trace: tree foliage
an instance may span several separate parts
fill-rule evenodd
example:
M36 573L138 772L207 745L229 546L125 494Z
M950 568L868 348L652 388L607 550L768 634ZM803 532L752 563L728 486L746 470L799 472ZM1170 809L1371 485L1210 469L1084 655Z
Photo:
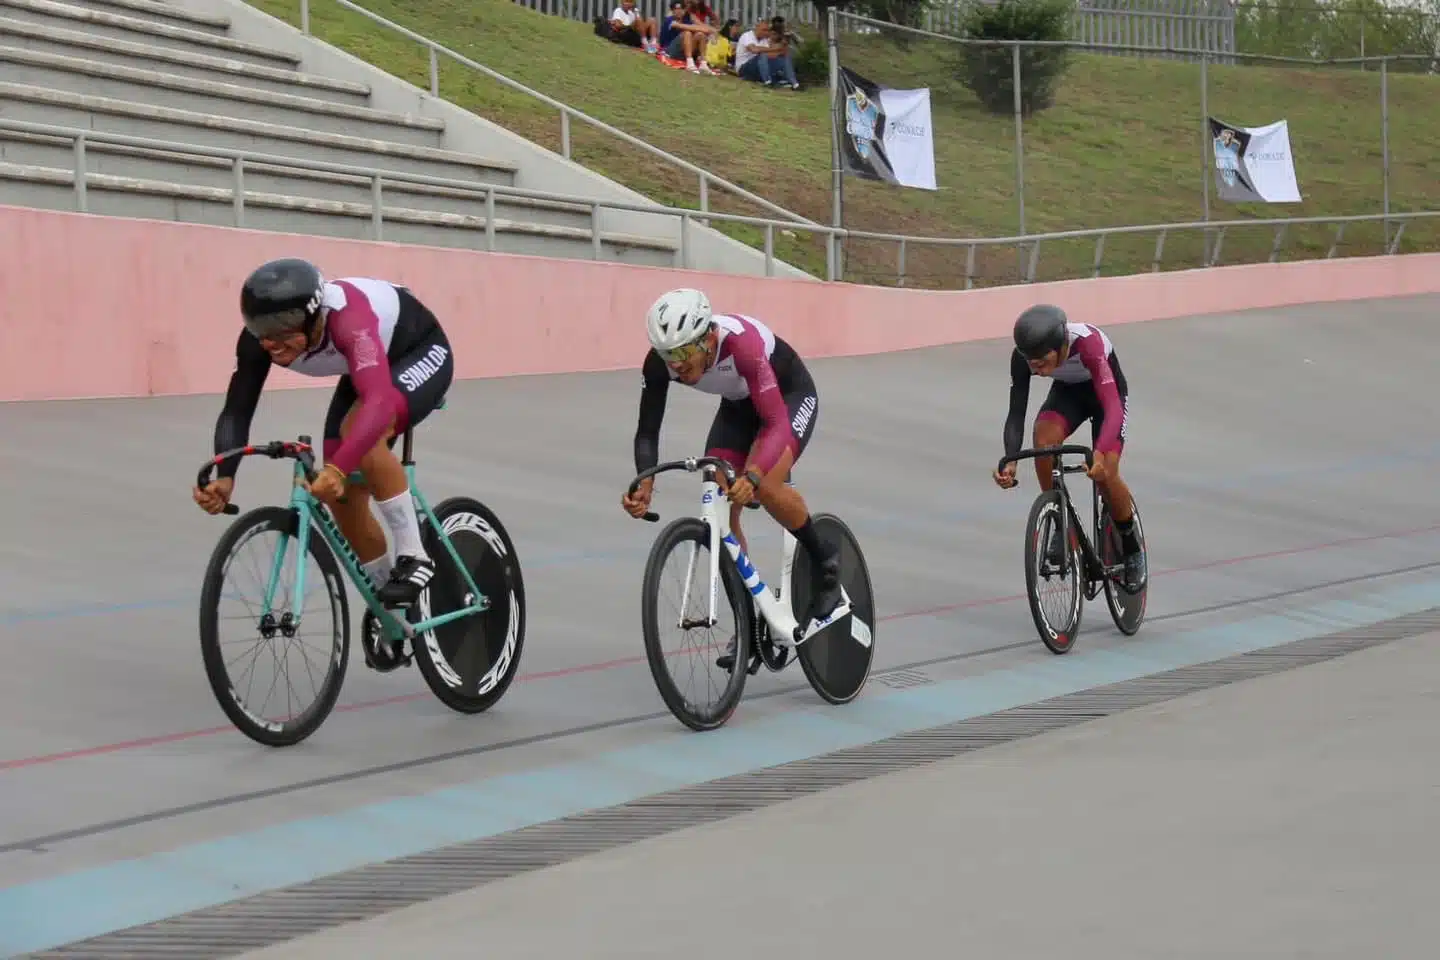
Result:
M1069 39L1077 0L999 0L994 4L974 3L966 10L962 24L962 35L970 39L1064 41ZM988 110L995 113L1008 113L1014 110L1013 47L966 44L959 57L961 82L974 93ZM1060 80L1069 63L1069 51L1063 47L1020 47L1020 96L1022 114L1027 115L1051 106Z

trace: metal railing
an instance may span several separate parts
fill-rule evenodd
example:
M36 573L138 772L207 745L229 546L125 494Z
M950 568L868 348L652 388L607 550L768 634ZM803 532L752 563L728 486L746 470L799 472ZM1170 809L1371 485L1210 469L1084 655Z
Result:
M1400 225L1384 246L1385 253L1396 254L1407 223L1440 216L1440 211L1255 220L1206 221L1110 227L993 238L941 238L876 232L709 211L614 201L322 161L24 121L0 119L0 129L71 140L76 210L88 213L87 187L88 183L87 144L98 143L169 153L178 159L202 155L229 161L233 172L232 200L235 226L243 226L246 203L245 178L247 165L262 165L367 178L371 181L372 239L383 240L384 184L436 186L483 198L485 205L485 251L495 251L495 199L509 197L569 204L589 210L593 259L603 259L600 212L610 210L679 218L680 236L675 262L677 267L693 269L691 232L694 223L715 220L763 228L765 276L775 276L775 232L801 232L826 239L827 249L849 239L891 242L897 246L897 285L906 286L906 253L918 247L966 247L965 290L975 286L977 250L992 247L1030 248L1023 282L1034 282L1042 245L1057 241L1094 238L1095 250L1091 275L1100 276L1107 236L1156 233L1152 271L1160 271L1167 235L1177 232L1198 231L1218 232L1218 240L1207 253L1204 267L1218 266L1226 229L1268 227L1276 229L1269 262L1277 261L1289 227L1310 224L1335 224L1337 231L1326 258L1334 258L1347 224L1382 221ZM827 271L827 280L840 281L833 268Z
M789 210L637 137L514 80L480 63L369 10L350 0L331 1L427 48L429 60L429 91L435 98L440 98L439 57L443 55L460 64L478 72L513 90L533 98L558 111L560 115L561 156L571 160L571 122L573 118L683 170L698 178L700 211L709 213L709 189L713 184L796 224L815 225L815 221ZM310 22L311 0L300 0L301 31L311 37Z
M1199 47L1216 54L1235 52L1234 12L1228 0L1082 0L1075 8L1071 29L1075 39L1086 42L1125 42L1161 47L1184 46ZM778 13L786 17L788 24L820 29L819 9L809 0L709 0L712 9L722 24L734 17L744 28ZM518 4L537 12L587 23L610 14L618 5L618 0L515 0ZM916 13L915 26L944 33L961 31L967 11L974 0L932 0ZM636 7L642 16L659 20L668 14L669 0L637 0ZM857 23L841 22L839 29L866 33L871 29Z

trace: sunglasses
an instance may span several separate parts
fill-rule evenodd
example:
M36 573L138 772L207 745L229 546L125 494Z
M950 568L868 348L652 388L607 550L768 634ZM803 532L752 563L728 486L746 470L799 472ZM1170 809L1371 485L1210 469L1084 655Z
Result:
M709 352L704 339L702 339L676 348L664 351L662 355L667 364L674 365L684 364L694 357Z

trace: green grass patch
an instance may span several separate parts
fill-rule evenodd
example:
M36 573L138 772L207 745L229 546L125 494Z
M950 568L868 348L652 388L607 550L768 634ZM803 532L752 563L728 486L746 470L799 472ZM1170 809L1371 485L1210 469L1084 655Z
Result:
M589 24L533 12L508 0L430 0L421 6L393 0L358 0L368 9L787 208L824 224L831 220L830 128L826 89L770 90L737 79L694 76L595 37ZM1075 53L1052 108L1025 119L1025 226L1030 233L1203 219L1200 66L1188 62ZM1018 233L1013 119L989 114L960 82L959 47L942 41L842 36L842 63L882 84L931 86L938 192L909 190L847 178L844 187L845 225L852 229L935 237L1001 237ZM1303 203L1230 205L1211 198L1212 220L1382 213L1380 74L1349 69L1210 65L1209 112L1233 123L1252 126L1287 118ZM1388 80L1391 211L1440 209L1440 78L1392 73ZM697 207L699 179L579 121L570 126L573 159L661 203ZM560 118L555 110L442 56L439 87L444 98L552 150L561 150ZM311 34L424 89L429 85L428 55L421 46L327 0L311 0ZM904 278L908 286L953 287L964 281L966 248L908 244ZM899 249L891 242L851 240L847 245L845 280L882 284L897 283ZM1042 245L1037 280L1089 275L1096 244L1076 240ZM1151 236L1107 238L1101 273L1111 275L1151 270L1156 240ZM1250 227L1228 231L1222 250L1223 263L1263 260L1270 256L1273 228ZM823 240L775 232L775 255L823 277ZM976 255L977 285L1014 282L1021 259L1013 248L990 248ZM1288 230L1282 259L1324 257L1335 235L1331 226ZM1190 268L1202 263L1202 238L1193 233L1168 236L1161 269ZM1336 255L1368 255L1383 250L1382 225L1348 226ZM1440 223L1422 221L1406 228L1402 251L1440 249ZM764 216L757 206L712 186L709 207L724 212ZM299 0L249 0L257 8L299 26ZM763 230L711 221L718 229L760 248Z

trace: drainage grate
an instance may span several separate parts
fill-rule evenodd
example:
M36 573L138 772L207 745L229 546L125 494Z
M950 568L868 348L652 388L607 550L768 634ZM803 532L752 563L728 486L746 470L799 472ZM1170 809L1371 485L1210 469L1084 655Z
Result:
M934 680L920 669L900 669L872 676L872 680L890 688L902 689L932 684Z
M368 866L226 904L103 935L31 956L62 958L115 958L123 956L207 958L229 957L581 857L867 779L1231 683L1315 663L1440 628L1440 607L1387 621L1088 690L786 764L703 783L483 839Z

